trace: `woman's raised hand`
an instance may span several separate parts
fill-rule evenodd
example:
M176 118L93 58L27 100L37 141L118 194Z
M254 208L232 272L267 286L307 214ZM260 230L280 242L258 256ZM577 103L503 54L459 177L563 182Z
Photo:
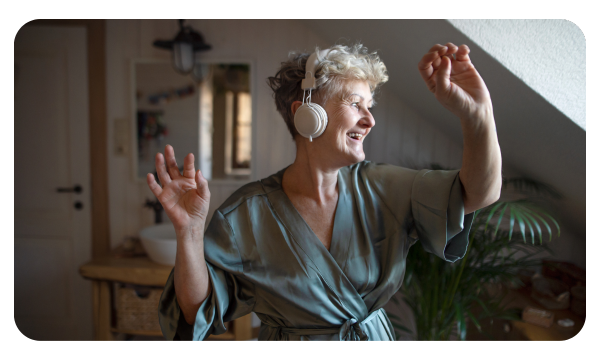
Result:
M162 186L158 185L152 173L147 175L147 182L151 190L160 202L178 233L184 235L204 232L204 226L208 212L210 200L210 194L207 181L202 175L200 171L195 172L194 163L194 156L191 152L185 157L184 162L183 174L180 173L175 159L173 146L166 145L164 158L161 153L157 153L155 160L156 170Z
M446 108L463 120L478 119L491 113L492 105L489 92L483 80L471 62L469 56L470 49L465 45L458 47L450 42L445 45L437 44L430 49L428 53L424 55L418 65L420 73L431 92L435 94L436 99Z

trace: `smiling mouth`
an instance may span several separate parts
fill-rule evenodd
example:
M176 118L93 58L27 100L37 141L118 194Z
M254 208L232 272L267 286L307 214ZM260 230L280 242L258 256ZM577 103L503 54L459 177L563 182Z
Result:
M363 137L363 135L358 133L347 133L347 136L353 140L357 141L361 141L361 140Z

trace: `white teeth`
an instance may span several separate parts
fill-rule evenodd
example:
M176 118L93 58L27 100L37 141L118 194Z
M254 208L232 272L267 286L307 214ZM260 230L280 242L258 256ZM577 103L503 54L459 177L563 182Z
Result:
M348 136L352 138L355 138L360 140L363 136L362 134L356 133L348 133Z

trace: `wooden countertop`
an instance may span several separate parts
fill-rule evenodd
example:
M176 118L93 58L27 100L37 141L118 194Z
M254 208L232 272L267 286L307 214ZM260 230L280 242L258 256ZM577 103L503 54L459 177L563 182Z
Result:
M122 252L118 250L106 257L95 259L81 266L79 270L80 274L87 279L96 280L114 281L133 284L153 286L164 286L173 267L156 263L150 260L147 256L137 255L129 257L121 256Z

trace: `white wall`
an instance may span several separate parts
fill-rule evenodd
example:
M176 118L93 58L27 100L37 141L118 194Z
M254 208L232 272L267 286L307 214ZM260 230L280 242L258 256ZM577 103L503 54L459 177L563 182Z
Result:
M286 59L289 51L309 51L316 45L323 47L330 46L299 21L268 20L203 20L189 22L192 26L203 34L207 43L212 45L213 49L203 54L205 59L248 60L254 62L252 68L255 121L255 136L253 140L253 180L266 177L288 165L294 160L295 150L293 142L282 119L275 109L271 91L266 84L266 78L275 74L280 62ZM153 224L153 211L142 206L146 198L153 198L144 180L133 179L131 156L117 156L113 150L114 142L114 120L131 118L132 94L130 63L132 59L169 59L170 52L154 48L151 44L156 39L171 39L177 31L178 26L175 20L107 20L107 99L109 146L109 195L111 248L117 246L128 236L135 236L142 227ZM454 143L444 134L430 125L408 106L386 91L384 86L374 111L377 125L364 142L368 160L408 166L425 165L434 162L450 167L459 168L461 160L461 144ZM214 181L210 183L211 195L211 211L218 207L241 183L232 181Z
M586 82L586 40L583 33L576 24L567 20L557 19L525 20L506 20L447 20L454 26L474 41L483 49L582 128L586 130L586 116L585 112L586 94L585 86Z
M371 132L365 139L364 147L367 160L392 164L413 168L429 168L434 162L446 168L458 169L462 166L462 145L453 141L445 134L433 126L405 103L399 100L395 94L386 91L384 84L380 96L376 98L378 104L374 107L372 112L376 121L376 125Z

